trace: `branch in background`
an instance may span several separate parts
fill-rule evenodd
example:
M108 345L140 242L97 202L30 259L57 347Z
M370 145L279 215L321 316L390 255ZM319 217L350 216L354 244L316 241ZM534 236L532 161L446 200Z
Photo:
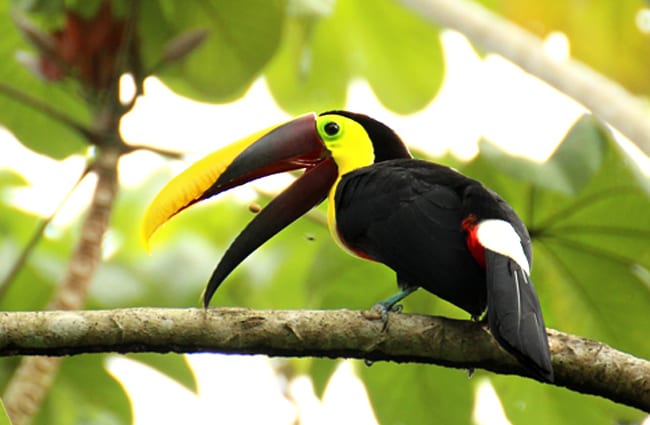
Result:
M42 238L44 233L48 226L83 180L90 171L90 168L87 164L82 173L74 184L49 216L41 219L32 236L4 278L0 282L0 300L4 297L10 286L29 258L34 249Z
M128 144L124 143L122 147L122 153L127 154L139 150L143 150L152 152L171 159L183 159L186 154L181 152L145 145L132 144Z
M575 60L557 61L546 55L542 40L522 28L482 7L477 3L464 0L400 0L404 5L432 23L458 31L466 36L475 44L488 51L496 53L506 58L582 104L596 115L619 130L650 157L650 111L640 100L629 93L620 85Z
M134 308L96 311L0 312L0 355L47 355L54 356L98 352L154 352L165 353L212 352L301 357L355 358L384 361L429 363L464 369L480 368L499 373L529 376L514 358L502 349L481 323L412 314L391 314L387 330L382 332L382 322L376 313L344 310L322 311L262 311L230 308L208 309L170 309ZM650 362L618 351L602 343L548 329L556 384L583 393L597 395L650 412Z
M98 174L97 183L89 209L81 230L81 236L68 264L68 270L49 307L53 309L80 309L85 303L89 285L101 258L101 248L103 237L108 227L118 185L117 176L117 166L120 154L118 149L100 149L92 170ZM38 410L50 387L58 370L60 359L43 357L29 357L23 358L8 384L2 397L7 411L14 425L28 424Z
M24 105L29 107L66 126L77 132L86 139L86 141L90 142L96 139L95 135L90 129L66 114L54 108L47 103L41 100L28 95L14 88L0 82L0 94L3 94L15 100Z

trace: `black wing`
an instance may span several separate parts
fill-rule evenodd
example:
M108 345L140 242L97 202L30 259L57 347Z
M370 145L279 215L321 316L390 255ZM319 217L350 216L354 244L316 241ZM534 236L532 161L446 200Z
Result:
M484 310L486 301L485 278L483 271L470 255L461 225L463 218L462 199L455 187L466 178L444 166L419 160L386 161L354 171L343 176L336 190L335 201L337 228L340 238L348 247L390 267L397 273L398 280L402 286L419 286L477 316Z

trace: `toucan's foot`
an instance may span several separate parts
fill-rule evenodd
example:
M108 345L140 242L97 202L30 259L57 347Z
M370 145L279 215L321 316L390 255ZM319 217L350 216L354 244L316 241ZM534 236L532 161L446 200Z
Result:
M418 288L416 287L407 287L403 288L397 293L385 300L376 304L372 307L372 311L378 312L383 322L382 332L386 330L388 323L389 313L393 312L396 313L400 313L403 307L399 302Z
M370 309L373 311L377 312L379 315L381 319L383 324L382 329L382 333L386 330L388 322L389 315L388 314L391 307L382 302L378 303L377 303Z
M392 304L385 301L377 303L373 306L371 310L378 313L383 323L382 332L386 330L388 323L389 317L389 313L399 313L403 310L403 306L400 304Z

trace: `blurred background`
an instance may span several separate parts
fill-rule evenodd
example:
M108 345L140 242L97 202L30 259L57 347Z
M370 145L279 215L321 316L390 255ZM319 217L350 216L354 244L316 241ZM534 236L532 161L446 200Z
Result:
M372 115L398 132L416 156L453 166L497 191L518 211L533 235L535 254L533 274L547 326L601 341L639 357L650 358L647 317L650 306L650 169L645 140L622 136L615 122L602 122L589 94L560 92L535 76L535 65L517 63L518 38L502 47L516 52L510 62L459 30L476 15L492 21L494 31L514 23L540 39L530 46L560 65L581 61L587 74L597 72L637 100L640 116L650 118L647 99L650 88L650 5L642 0L532 1L491 0L450 2L461 11L457 28L444 17L447 2L434 2L445 25L435 25L418 2L345 0L139 2L14 0L1 5L0 92L0 307L6 311L55 308L196 307L207 279L228 245L251 219L250 203L264 204L293 177L276 175L221 196L174 219L157 234L148 255L139 237L140 216L159 189L192 161L243 136L307 112L343 108ZM357 424L642 423L642 412L598 398L520 378L477 371L470 380L466 371L432 366L321 359L270 359L261 356L92 354L61 359L0 358L1 396L14 423L59 424L247 423L298 424L353 423ZM326 210L321 206L273 238L235 270L216 295L212 305L284 309L365 309L395 292L394 274L386 267L353 258L337 248L319 217ZM465 313L427 293L416 293L404 302L406 311L468 319ZM613 97L602 108L617 109L620 99ZM554 78L564 79L562 66L553 70Z

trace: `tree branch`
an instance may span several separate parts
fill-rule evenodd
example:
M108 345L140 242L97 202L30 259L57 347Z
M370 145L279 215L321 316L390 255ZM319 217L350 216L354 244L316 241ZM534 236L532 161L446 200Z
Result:
M499 54L582 104L596 115L618 129L642 150L645 154L650 156L650 110L636 97L627 92L622 86L575 60L557 61L546 55L542 40L515 24L493 13L474 2L459 0L400 0L404 5L435 25L440 25L461 32L477 45L486 50Z
M82 307L85 303L90 282L101 259L101 244L108 226L118 187L117 168L119 157L119 149L107 149L100 149L93 168L98 178L87 216L83 222L81 235L68 264L68 269L49 306L53 309L77 309ZM54 380L59 367L59 358L30 357L22 359L7 386L2 397L7 411L14 425L27 424L34 417Z
M530 377L517 361L500 347L481 323L430 316L407 314L392 314L386 331L382 333L382 323L376 313L344 310L324 311L260 311L230 308L207 309L169 309L136 308L96 311L0 312L0 355L39 355L58 356L97 352L155 352L164 353L215 352L300 357L310 356L336 358L340 357L401 362L429 363L458 368L480 368L503 374L513 374ZM583 393L597 395L650 412L650 362L618 351L602 343L548 329L556 384Z

